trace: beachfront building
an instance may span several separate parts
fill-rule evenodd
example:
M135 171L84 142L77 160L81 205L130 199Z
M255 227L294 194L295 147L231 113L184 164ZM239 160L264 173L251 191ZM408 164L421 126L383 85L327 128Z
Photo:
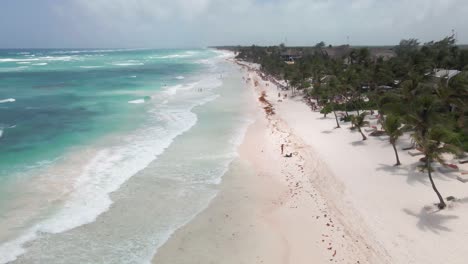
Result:
M294 64L295 61L302 58L303 55L301 51L289 49L283 52L281 52L280 56L283 61L289 64Z
M392 49L386 48L370 48L370 55L373 60L376 61L380 58L384 60L385 61L389 60L392 58L396 57L397 54Z
M432 75L433 77L437 78L441 78L449 80L454 77L460 73L461 73L461 71L452 69L435 69Z

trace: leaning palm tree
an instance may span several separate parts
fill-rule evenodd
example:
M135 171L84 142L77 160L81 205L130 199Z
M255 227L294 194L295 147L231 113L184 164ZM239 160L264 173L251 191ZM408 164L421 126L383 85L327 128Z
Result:
M446 206L446 204L435 184L432 175L432 162L435 161L445 164L442 158L442 153L456 153L459 149L448 143L456 142L454 133L449 130L453 125L450 119L443 112L443 104L439 98L433 94L422 94L413 101L406 117L406 122L414 131L412 135L414 142L420 147L421 151L424 155L424 168L427 172L433 189L439 200L438 207L443 210Z
M352 123L358 130L361 133L362 137L362 141L367 140L367 138L363 132L362 133L361 127L362 127L369 124L369 122L364 120L367 114L368 113L364 112L360 114L356 116L357 115L353 115L351 119Z
M336 111L336 107L338 103L336 99L337 96L339 96L341 87L341 85L338 79L334 76L332 76L329 82L328 87L329 96L331 99L330 106L335 118L336 124L336 128L341 128L339 122L338 117Z
M425 156L424 161L425 162L424 167L428 174L432 187L438 198L439 202L437 205L439 209L443 209L447 206L442 196L438 190L434 182L432 175L432 162L435 161L439 162L441 164L445 164L442 154L446 153L450 153L459 154L459 149L453 145L445 143L442 141L448 142L453 141L454 133L447 129L441 126L436 126L429 129L423 133L419 133L417 132L413 134L413 138L418 145L420 146L422 151Z
M396 157L396 162L395 166L397 166L401 165L396 147L396 143L398 139L403 133L401 129L401 124L400 119L398 116L394 115L388 115L385 119L383 123L383 126L386 132L389 136L389 140L394 150Z

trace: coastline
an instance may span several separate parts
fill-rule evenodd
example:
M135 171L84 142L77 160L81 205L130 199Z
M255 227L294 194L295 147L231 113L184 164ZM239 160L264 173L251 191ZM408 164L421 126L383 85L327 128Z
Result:
M349 130L350 123L342 123L342 129L334 129L335 119L311 110L299 96L277 99L277 90L274 83L262 79L254 65L238 63L239 67L250 68L244 79L249 79L248 88L253 90L257 106L255 122L250 126L239 149L239 157L230 166L228 173L224 175L219 193L205 210L184 227L176 231L166 244L161 246L152 263L308 263L445 263L464 263L468 246L464 241L468 228L461 220L468 217L467 191L465 185L457 180L454 174L435 172L435 179L445 194L456 197L445 211L434 210L435 198L426 175L417 170L419 158L400 150L411 143L409 135L402 136L397 145L403 165L394 168L394 154L386 136L371 137L363 143L359 134ZM286 153L293 153L293 157L285 158L280 155L280 144L285 144Z
M286 122L277 115L266 114L263 100L257 100L263 92L267 93L269 85L258 85L262 82L254 71L248 71L244 79L248 81L247 89L252 89L256 106L255 111L255 122L249 126L242 143L238 149L239 157L231 163L229 170L223 177L219 193L207 208L186 225L175 232L172 236L158 251L152 263L309 263L313 261L320 263L388 263L381 256L380 250L372 240L355 211L340 202L343 187L336 181L324 162L302 140L294 134ZM284 142L286 153L294 153L291 158L282 157L280 149ZM268 104L272 97L270 93L266 98Z
M216 194L221 177L228 168L229 163L236 157L236 150L241 137L249 122L248 113L243 107L244 97L251 94L238 93L242 84L240 70L223 59L228 55L220 52L219 56L210 56L210 60L204 61L207 65L203 75L188 76L184 82L192 84L191 79L200 79L195 85L181 85L176 87L168 86L162 92L161 101L153 100L134 107L149 109L148 115L160 121L153 126L149 124L141 135L152 140L149 144L142 144L133 137L119 137L121 143L129 143L132 150L139 150L138 155L130 155L134 159L144 163L148 156L155 159L145 166L108 195L105 211L92 211L97 217L88 223L89 218L82 217L86 210L73 211L77 206L95 209L101 209L95 199L103 197L102 186L115 186L121 182L112 177L114 173L118 176L133 172L121 168L121 159L114 160L112 170L107 170L106 163L99 159L93 164L102 169L97 177L79 177L81 185L70 191L70 197L75 199L64 199L64 210L57 201L58 213L52 212L31 228L19 231L21 236L1 245L0 262L28 263L33 262L55 263L62 262L65 254L69 263L92 262L99 258L101 262L112 263L145 263L149 262L159 246L163 244L173 231L184 225L207 206ZM120 158L121 147L99 142L106 146L111 145L110 151L97 156L101 158ZM162 141L181 126L190 128L168 141ZM76 162L73 172L79 173L81 168L90 169L83 160L83 164ZM160 149L154 144L160 142L164 145L164 151L156 156L152 154ZM54 186L60 191L68 189L55 182L47 189L51 191ZM76 157L92 159L94 152L87 152ZM91 198L74 195L83 188ZM74 177L63 177L64 173L56 176L74 183ZM219 81L218 72L227 73L223 81ZM69 207L69 200L83 202ZM61 165L62 171L67 172L68 165ZM12 217L21 218L17 210ZM165 90L172 90L171 95L166 96ZM87 220L83 225L75 220ZM132 166L131 170L137 170L138 166ZM121 103L127 104L127 99ZM156 137L152 132L158 133Z

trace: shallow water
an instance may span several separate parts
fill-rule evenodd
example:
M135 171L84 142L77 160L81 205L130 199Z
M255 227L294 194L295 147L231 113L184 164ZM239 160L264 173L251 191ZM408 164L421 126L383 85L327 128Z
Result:
M1 84L22 86L26 90L33 91L33 97L22 90L10 89L9 95L17 100L0 111L20 112L16 118L0 119L5 127L15 125L24 129L23 134L4 133L0 141L0 148L6 157L0 164L5 199L0 203L0 263L16 259L20 263L142 263L149 261L157 249L174 230L185 223L206 206L216 193L217 186L229 163L235 156L236 146L249 121L243 96L247 94L241 82L240 71L222 59L226 56L210 50L180 51L55 51L51 56L90 56L93 60L64 58L55 60L49 59L43 73L24 68L22 74L10 70L5 72L11 65L4 66L0 56ZM53 85L37 84L42 88L34 88L31 83L46 77L40 76L55 73L59 67L72 67L73 74L67 72ZM46 114L24 115L28 107L45 108ZM100 65L93 56L97 54L106 59ZM73 64L66 66L54 65L53 61ZM9 97L2 91L0 99ZM28 129L36 130L37 134L29 133ZM30 78L29 85L24 78ZM10 115L3 113L0 118Z

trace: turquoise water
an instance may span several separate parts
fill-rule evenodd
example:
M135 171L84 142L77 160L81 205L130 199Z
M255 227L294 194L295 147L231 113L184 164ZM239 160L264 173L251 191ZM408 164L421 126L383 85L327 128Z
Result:
M150 96L165 86L183 82L176 77L195 74L203 69L202 65L192 62L212 56L209 51L146 50L132 51L107 51L13 50L0 50L0 100L16 100L11 102L0 103L0 128L3 132L0 141L0 179L4 180L13 171L22 170L27 166L32 166L39 162L55 159L72 145L81 144L115 129L121 129L138 125L145 116L137 115L143 108L136 108L127 102Z
M20 51L3 50L0 54L0 120L2 134L0 141L0 264L14 260L18 263L147 263L159 247L175 229L186 223L206 206L216 193L218 184L231 161L235 158L236 147L249 121L246 103L247 90L243 89L240 70L224 60L230 55L211 50L49 50Z

